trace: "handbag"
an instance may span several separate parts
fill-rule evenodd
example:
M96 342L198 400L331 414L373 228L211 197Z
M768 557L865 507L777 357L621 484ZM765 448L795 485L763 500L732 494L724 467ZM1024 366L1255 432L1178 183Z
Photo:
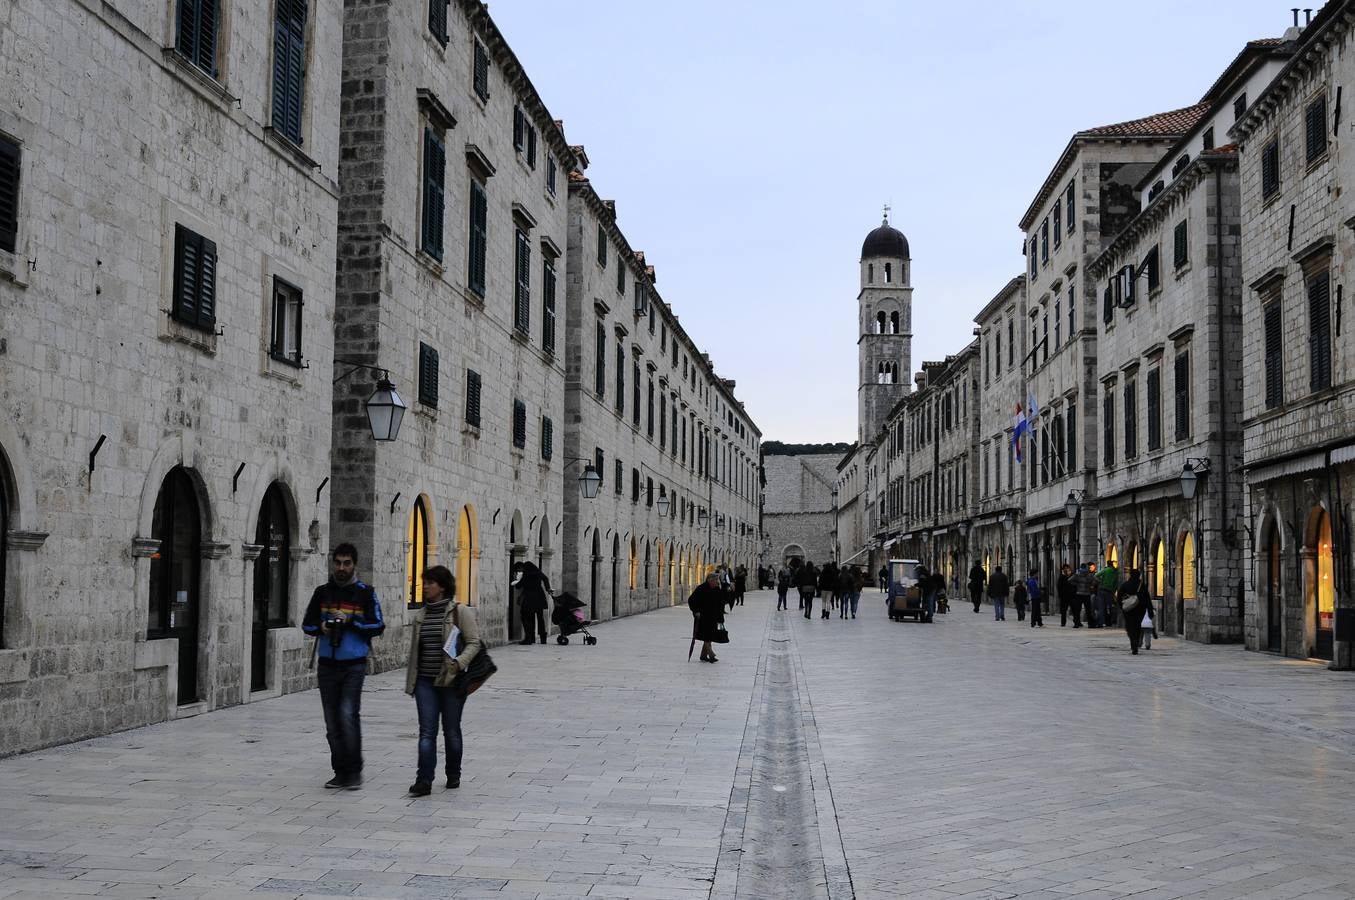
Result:
M1121 599L1120 604L1122 609L1125 613L1129 613L1138 605L1139 599L1136 594L1128 594Z
M467 697L484 685L487 680L497 672L497 666L493 661L486 650L481 649L472 659L464 671L458 674L455 685L458 692Z
M725 644L729 642L728 633L723 623L717 623L715 630L710 639L711 643Z

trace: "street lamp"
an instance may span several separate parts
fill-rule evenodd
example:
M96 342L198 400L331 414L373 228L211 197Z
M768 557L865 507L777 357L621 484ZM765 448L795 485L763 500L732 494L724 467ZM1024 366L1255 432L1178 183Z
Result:
M566 463L571 464L575 462L584 462L585 466L578 479L581 494L584 499L593 499L597 496L602 480L600 473L595 468L592 459L585 457L566 457Z
M697 516L697 525L702 528L706 527L710 519L709 514L705 508L701 507L698 511Z
M353 367L332 380L334 385L358 371L365 370L378 373L378 382L375 390L366 401L365 407L373 439L380 442L391 442L396 440L407 407L390 380L388 370L366 363L336 356L335 363Z
M656 504L657 510L660 517L667 517L670 509L670 501L666 494L661 494Z
M1080 549L1080 523L1082 503L1085 498L1085 491L1073 490L1069 494L1066 500L1064 509L1068 517L1073 520L1072 535L1073 563L1075 567L1079 563Z
M1194 499L1197 491L1199 479L1210 474L1210 464L1208 458L1189 458L1184 465L1180 477L1180 483L1183 498L1188 501Z

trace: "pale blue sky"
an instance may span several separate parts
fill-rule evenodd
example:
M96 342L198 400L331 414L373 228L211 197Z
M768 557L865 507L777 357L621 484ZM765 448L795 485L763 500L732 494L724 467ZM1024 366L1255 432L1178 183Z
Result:
M768 440L815 441L855 440L858 261L863 235L879 223L882 203L893 205L892 223L908 236L913 259L913 367L961 349L970 339L973 314L1023 267L1018 221L1074 131L1194 104L1249 39L1281 35L1292 19L1289 5L1261 0L1013 3L883 2L879 0L645 3L597 0L572 5L531 0L496 0L490 10L571 143L586 145L591 164L587 173L601 196L617 200L619 226L657 269L657 287L722 376L738 380L736 391Z

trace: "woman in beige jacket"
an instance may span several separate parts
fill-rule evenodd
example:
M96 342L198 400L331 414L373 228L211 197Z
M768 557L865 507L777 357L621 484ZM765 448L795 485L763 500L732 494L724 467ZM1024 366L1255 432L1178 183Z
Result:
M462 757L461 715L466 695L454 684L458 674L464 671L482 647L475 612L472 608L456 603L455 578L445 566L433 566L423 573L424 605L416 613L412 627L407 669L406 692L415 698L418 715L419 731L416 781L408 790L412 796L425 796L430 793L437 760L437 737L440 718L445 744L447 789L459 788ZM454 658L443 649L455 628L460 630Z

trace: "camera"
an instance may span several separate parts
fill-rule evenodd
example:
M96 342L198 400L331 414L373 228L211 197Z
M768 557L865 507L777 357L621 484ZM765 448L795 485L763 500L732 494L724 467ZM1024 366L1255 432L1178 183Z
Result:
M322 619L324 630L328 636L329 644L332 650L338 648L342 641L343 631L347 620L341 615L327 614Z

